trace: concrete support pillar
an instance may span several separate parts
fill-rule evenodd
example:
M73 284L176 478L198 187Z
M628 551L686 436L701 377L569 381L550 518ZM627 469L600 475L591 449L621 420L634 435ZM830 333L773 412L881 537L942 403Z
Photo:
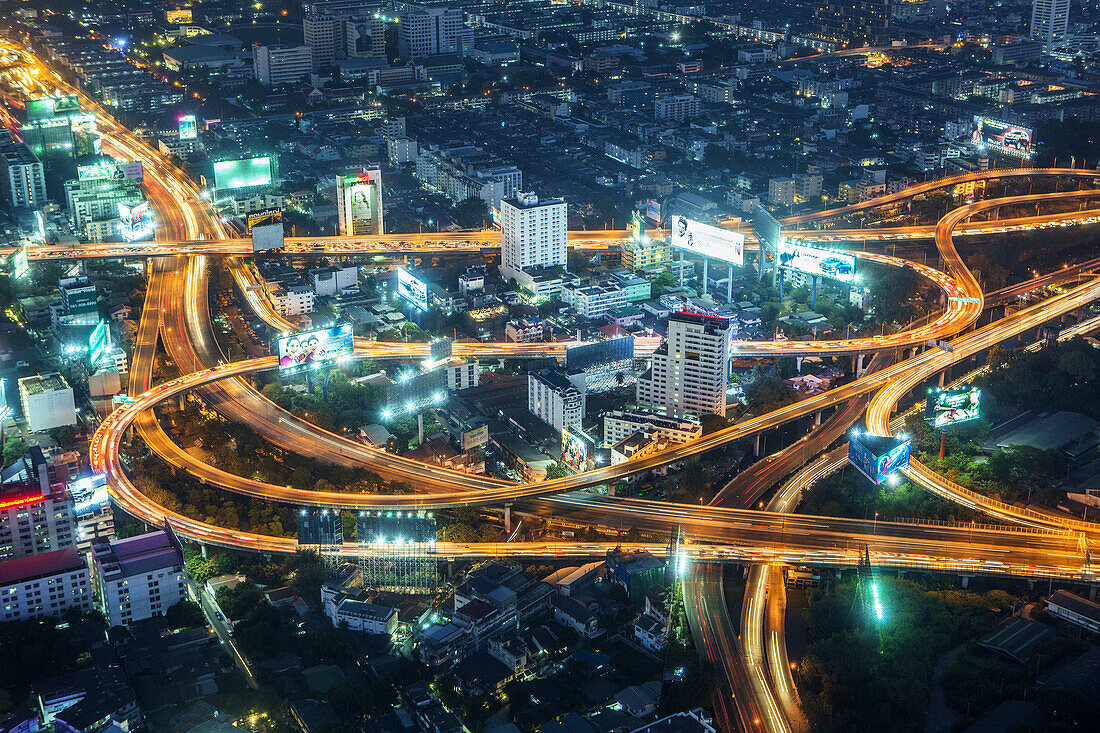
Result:
M863 375L864 367L864 354L859 354L857 359L856 376L858 377Z
M796 356L796 367L800 375L801 372L801 368L805 357L800 356Z
M820 427L822 420L822 414L821 410L814 413L813 420L814 427Z
M971 576L967 576L965 575L960 577L962 577L962 588L966 590L969 586L969 581Z
M1034 590L1035 586L1035 580L1030 578L1027 582L1029 587L1029 590Z
M946 375L947 373L945 369L939 373L939 387L941 390L945 388L946 380Z
M1097 594L1098 586L1097 584L1091 584L1089 587L1089 600L1095 602L1097 598Z
M701 295L705 296L707 292L709 271L709 258L704 256L703 261L702 292Z
M758 458L761 454L763 440L763 433L757 433L754 439L754 456Z
M728 263L727 296L727 303L732 302L733 288L734 267L733 263Z
M684 281L684 261L685 263L684 250L681 248L680 253L679 287L683 287Z
M504 523L506 531L509 535L512 531L511 514L511 510L512 504L509 503L504 505Z
M418 441L420 445L424 445L424 429L423 412L417 414L418 432Z
M201 554L203 558L208 558L208 546L204 543L200 543Z

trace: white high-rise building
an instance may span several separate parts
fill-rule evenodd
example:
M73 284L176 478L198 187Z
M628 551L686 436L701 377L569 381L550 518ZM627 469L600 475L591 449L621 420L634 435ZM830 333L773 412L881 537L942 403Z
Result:
M561 199L539 199L537 195L530 193L520 193L516 198L502 199L501 204L501 273L506 279L516 277L515 271L538 267L567 266L567 204Z
M161 614L168 608L186 597L182 549L176 537L168 531L159 530L150 533L112 542L106 539L96 539L91 543L93 578L99 607L111 627L125 625Z
M336 180L337 203L341 234L348 235L384 234L381 170L376 168L361 170L346 174L337 175Z
M580 430L585 414L585 391L583 370L569 376L557 371L546 369L528 373L528 405L529 411L557 430L564 428Z
M77 424L74 395L73 390L59 373L52 373L21 378L17 382L22 410L31 432L45 431L53 428Z
M77 549L71 547L39 555L12 560L0 564L0 621L7 622L46 616L58 617L70 608L85 612L92 610L92 596L87 565Z
M1032 15L1030 30L1030 37L1046 46L1054 44L1064 39L1067 35L1070 6L1070 0L1033 0Z
M16 208L39 208L45 204L47 198L43 164L25 144L10 142L0 148L0 168L2 172L1 183L6 206Z
M72 499L63 486L50 487L48 494L40 488L24 485L9 485L0 492L0 565L8 560L61 550L76 546L73 514L75 509Z
M638 404L667 417L699 416L705 414L725 415L729 360L729 347L731 324L729 319L690 313L675 313L668 319L668 339L652 357L650 369L637 378L636 399Z
M313 70L312 51L308 45L295 46L284 44L253 47L253 58L254 74L257 81L266 86L274 86L298 83L310 75Z
M463 13L461 8L430 5L405 5L409 9L400 15L400 21L398 25L398 54L405 58L419 58L430 55L446 53L462 53L470 34L464 33Z

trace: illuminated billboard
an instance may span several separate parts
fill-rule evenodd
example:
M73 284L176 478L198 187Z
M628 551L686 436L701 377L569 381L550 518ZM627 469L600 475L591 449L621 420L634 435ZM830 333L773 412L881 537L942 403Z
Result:
M68 116L80 111L79 99L74 95L64 95L59 97L28 100L25 105L27 121L32 122L44 120L60 116Z
M175 8L166 10L166 22L173 25L188 24L193 23L193 14L191 8Z
M349 235L383 234L381 196L381 172L377 170L364 170L357 174L337 177L337 195L338 213L342 234Z
M89 337L89 364L95 364L109 344L109 334L107 322L101 319L91 333Z
M197 124L195 115L183 115L178 118L179 140L192 140L197 138Z
M849 441L848 461L877 486L891 476L909 465L910 459L912 440L906 437L895 437L863 434L852 436Z
M217 161L213 163L215 187L218 191L229 191L270 185L273 179L272 162L270 157L265 156L248 159L239 160Z
M577 471L583 472L587 469L588 455L588 446L586 440L563 427L561 440L562 450L562 462Z
M781 240L781 227L778 221L767 209L758 204L753 217L753 227L757 240L762 244L775 248Z
M119 216L121 223L121 233L126 241L137 241L148 237L154 232L154 224L153 213L148 202L144 201L137 203L127 203L121 202L117 204Z
M106 180L125 181L136 180L141 181L143 177L142 163L138 161L118 163L102 163L77 167L78 181L91 181Z
M19 249L9 257L8 264L8 271L10 276L19 278L29 270L29 261L27 247L25 246Z
M1032 155L1033 130L995 120L975 116L974 121L974 129L972 135L972 141L976 146L991 148L999 152L1013 157L1028 158Z
M89 114L73 115L70 122L75 154L79 156L100 154L102 149L100 136L97 131L96 117Z
M274 249L281 249L284 245L284 234L282 214L282 209L265 209L248 214L246 218L247 231L251 235L254 252L264 251Z
M850 284L855 278L855 260L851 255L786 242L779 245L778 266L796 270L812 276L822 276Z
M331 362L343 357L352 355L354 350L353 330L351 324L342 324L335 327L304 332L279 339L276 344L280 370L285 373L290 373L312 369L325 362Z
M930 393L925 405L925 420L937 429L945 429L952 425L973 420L980 419L980 411L981 393L980 389L965 386L957 389L937 391Z
M397 280L397 295L421 310L428 310L428 291L427 284L415 277L403 268L398 268L396 272Z
M745 237L741 233L701 223L682 216L675 216L672 223L671 242L672 247L692 252L699 255L740 266L744 265L744 247Z
M647 199L646 210L645 217L655 224L660 224L661 220L661 205L659 201L654 199Z

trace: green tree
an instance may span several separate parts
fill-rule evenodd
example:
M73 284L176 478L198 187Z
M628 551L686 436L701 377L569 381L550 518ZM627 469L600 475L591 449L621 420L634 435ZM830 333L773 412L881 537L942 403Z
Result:
M199 627L205 625L206 621L200 607L195 603L189 600L182 600L165 610L165 621L170 629L181 629Z

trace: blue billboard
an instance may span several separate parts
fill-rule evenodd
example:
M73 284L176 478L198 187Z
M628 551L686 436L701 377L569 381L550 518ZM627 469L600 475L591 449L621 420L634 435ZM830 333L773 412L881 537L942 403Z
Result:
M912 440L906 437L896 437L862 434L852 436L849 441L848 459L850 463L876 485L880 484L890 476L909 466Z

